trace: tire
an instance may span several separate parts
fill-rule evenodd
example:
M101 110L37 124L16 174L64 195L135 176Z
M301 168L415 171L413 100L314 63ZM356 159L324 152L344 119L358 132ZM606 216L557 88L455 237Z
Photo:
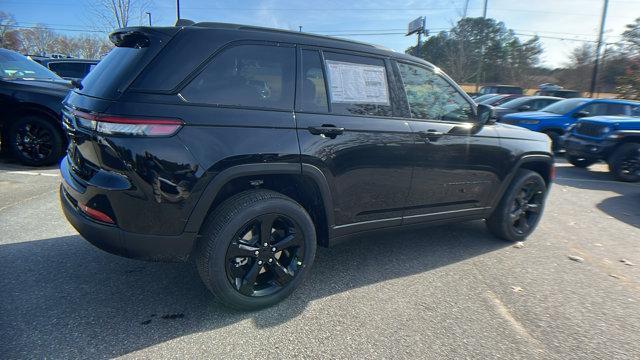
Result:
M568 162L572 164L574 166L580 168L586 168L592 165L598 161L596 160L587 158L579 156L567 154L566 158Z
M209 290L226 306L242 310L252 310L274 305L289 296L304 279L313 263L316 250L316 235L313 221L302 206L289 197L273 191L256 189L243 192L232 197L225 201L206 218L202 233L202 237L196 249L195 260L200 277ZM265 225L268 229L268 246L264 246L263 236L256 233L265 233L259 228L272 221L272 226ZM287 239L297 239L294 246L285 249L283 245ZM291 233L292 225L295 230Z
M8 127L7 141L8 140L7 148L18 161L25 165L32 166L42 166L54 164L59 161L63 154L64 150L64 145L63 136L60 129L55 127L51 122L40 116L29 115L21 118Z
M553 131L545 131L544 133L551 139L552 145L552 149L553 153L557 153L561 151L563 149L560 145L561 139L560 140L561 135L557 132Z
M533 171L524 169L519 169L501 200L498 206L487 220L486 224L491 232L498 237L510 242L524 241L533 231L537 225L543 213L547 189L546 184L542 177L537 173ZM522 202L528 198L526 207Z
M640 143L627 143L618 147L611 156L608 162L610 171L617 180L627 182L636 182L640 181Z

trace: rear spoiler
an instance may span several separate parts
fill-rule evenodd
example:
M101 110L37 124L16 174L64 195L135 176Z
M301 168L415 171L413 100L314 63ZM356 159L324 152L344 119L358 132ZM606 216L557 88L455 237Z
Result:
M110 41L117 47L142 48L149 47L153 39L168 39L181 29L178 27L128 27L115 30L109 36Z

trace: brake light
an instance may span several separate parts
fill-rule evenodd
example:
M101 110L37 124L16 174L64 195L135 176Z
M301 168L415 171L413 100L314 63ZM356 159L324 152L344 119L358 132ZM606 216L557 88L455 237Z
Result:
M78 111L73 111L78 126L103 134L110 135L152 136L169 136L174 134L183 126L183 122L178 119L152 118L139 118L101 114L94 114Z
M86 205L87 204L78 203L78 206L83 213L96 220L107 223L113 224L115 223L111 217L100 211L92 208Z

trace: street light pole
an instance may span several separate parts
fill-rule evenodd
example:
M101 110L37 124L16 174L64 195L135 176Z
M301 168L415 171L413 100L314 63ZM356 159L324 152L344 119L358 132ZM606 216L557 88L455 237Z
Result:
M478 63L478 67L476 75L475 93L476 92L478 94L481 77L482 70L484 59L484 39L481 39L482 42L481 47L480 58ZM486 19L488 3L488 0L485 0L484 3L483 15L483 19ZM483 27L482 36L483 38L484 36L484 29Z
M466 18L467 16L468 8L469 4L469 0L465 0L464 10L463 11L463 16L461 17Z
M176 0L176 8L177 20L180 20L180 0Z
M152 26L151 15L151 13L149 12L147 12L145 13L149 16L148 17L149 26Z
M604 30L607 13L609 0L604 0L602 15L599 34L598 41L596 48L595 60L593 69L590 90L590 94L592 98L595 94L599 67L600 56L603 39Z

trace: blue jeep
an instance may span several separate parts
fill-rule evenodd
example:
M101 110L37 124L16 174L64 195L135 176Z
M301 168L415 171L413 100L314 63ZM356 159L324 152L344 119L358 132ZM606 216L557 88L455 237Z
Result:
M567 129L567 133L563 138L563 144L567 151L565 156L570 163L578 167L586 167L600 160L605 160L609 165L609 169L618 180L632 182L640 181L640 114L633 116L608 116L590 117L581 119Z
M560 137L564 134L566 129L580 118L593 116L612 115L637 116L640 112L640 102L626 100L604 99L573 98L560 101L534 112L524 112L505 115L500 121L504 123L520 126L535 131L546 133L553 140L553 150L556 151L560 149Z

